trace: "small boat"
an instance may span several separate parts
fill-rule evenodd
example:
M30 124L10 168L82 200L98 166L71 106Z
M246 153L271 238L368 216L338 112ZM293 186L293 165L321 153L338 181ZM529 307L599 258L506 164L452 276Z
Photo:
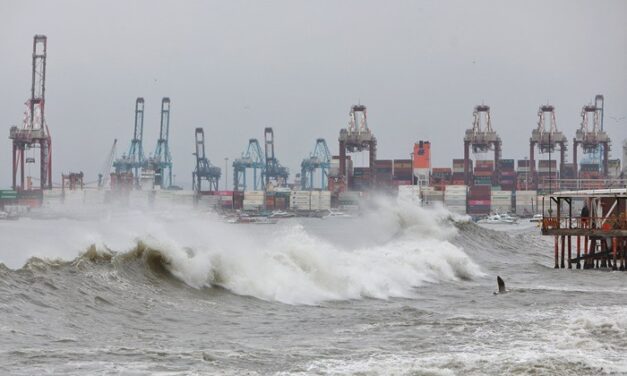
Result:
M274 210L269 217L270 218L290 218L295 216L295 214L280 210Z
M496 213L491 215L486 218L479 221L478 222L478 223L487 224L516 224L517 222L517 218L513 217L508 214L500 214Z
M530 217L529 222L541 222L543 218L543 215L541 214L536 214L531 218Z
M267 217L260 217L244 216L241 216L237 217L231 218L226 221L227 223L236 224L276 224L278 220L274 219L271 219Z
M332 209L328 209L328 214L321 217L324 218L350 218L353 216L352 215L344 213L344 212L337 210Z

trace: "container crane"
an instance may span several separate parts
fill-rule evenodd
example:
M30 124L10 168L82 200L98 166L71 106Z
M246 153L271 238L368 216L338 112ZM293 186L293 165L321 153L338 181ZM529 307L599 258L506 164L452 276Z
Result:
M539 119L537 128L532 131L532 135L530 139L530 152L529 156L530 166L530 170L537 186L537 180L535 177L535 150L537 145L540 153L550 153L554 152L556 145L560 145L560 169L564 169L568 141L566 136L562 132L558 131L556 124L556 118L554 106L547 104L539 107L538 114ZM546 126L548 120L549 126L549 130Z
M203 128L199 127L195 129L195 145L196 167L193 173L193 189L196 194L200 194L204 192L202 188L202 181L207 180L209 187L208 191L217 191L220 177L221 175L221 170L219 167L213 166L206 156L205 151L205 140Z
M578 163L577 154L577 149L580 144L585 154L591 154L596 155L601 149L602 153L602 172L604 177L607 177L609 168L608 162L611 140L607 134L602 128L603 108L603 96L598 94L595 98L595 105L584 105L581 112L582 121L580 128L576 131L576 135L573 141L573 162L576 172L578 171L577 167Z
M102 167L101 171L98 175L98 189L102 189L108 184L110 177L110 173L113 163L115 156L117 143L117 139L114 139L114 141L106 160Z
M369 154L369 166L371 179L370 186L374 188L375 180L375 164L377 149L377 139L368 127L367 120L367 111L366 106L360 104L352 106L349 115L349 121L348 128L344 128L340 130L340 134L338 139L339 143L339 181L343 180L345 184L350 184L346 166L347 152L359 152L368 150Z
M493 175L493 179L498 179L499 173L499 161L501 154L502 141L498 135L492 128L491 122L490 107L486 105L478 105L474 107L473 116L473 125L472 129L467 129L465 133L464 142L464 176L465 184L469 185L471 181L469 168L470 154L469 156L471 146L474 153L485 152L494 150L494 158L495 170Z
M172 187L172 160L169 147L169 134L170 112L170 99L167 97L162 98L160 129L159 138L153 156L146 161L145 168L149 169L155 172L155 185L159 186L163 189Z
M321 184L320 186L322 190L326 190L328 183L328 175L331 163L331 156L325 139L321 138L316 140L316 144L314 150L310 155L309 158L304 159L301 164L301 186L302 190L314 190L314 175L316 170L319 169L321 174Z
M133 136L129 150L128 155L124 155L113 163L116 173L125 173L132 172L134 176L135 185L139 187L139 171L142 167L144 163L143 146L143 135L144 113L144 99L140 97L136 99L135 112L134 129Z
M246 169L253 169L253 190L262 190L265 188L264 181L266 164L263 152L257 139L249 139L249 143L246 151L240 158L233 160L233 168L234 190L246 191L247 187L246 176Z
M264 177L265 179L265 185L268 186L271 179L275 182L277 186L282 186L286 184L289 174L288 169L282 166L275 155L274 140L274 135L272 127L266 127L264 131L265 147L265 164L266 164Z
M25 150L39 148L40 156L40 189L52 189L52 171L51 136L45 118L45 89L47 46L47 37L43 35L35 35L33 41L32 66L31 98L26 103L27 107L22 128L15 126L11 127L9 137L12 141L12 189L17 190L25 190L25 163L35 163L34 157L25 158ZM20 174L19 186L17 180L18 170Z

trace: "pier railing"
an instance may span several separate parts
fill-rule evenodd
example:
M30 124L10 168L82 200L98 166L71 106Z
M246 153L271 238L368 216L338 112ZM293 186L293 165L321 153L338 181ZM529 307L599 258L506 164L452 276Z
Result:
M607 217L544 217L542 221L542 230L563 229L596 229L609 231L610 230L627 230L627 217L623 216L609 216Z

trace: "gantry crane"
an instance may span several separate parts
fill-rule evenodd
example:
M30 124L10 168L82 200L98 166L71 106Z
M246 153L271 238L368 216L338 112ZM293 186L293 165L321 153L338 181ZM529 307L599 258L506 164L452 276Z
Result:
M111 169L113 164L113 161L115 157L117 142L115 138L113 144L101 169L101 171L98 175L98 188L103 189L107 184L109 182Z
M603 176L607 177L609 168L608 163L611 140L607 134L602 128L603 108L603 96L598 94L595 98L595 105L584 105L581 112L582 121L580 128L576 131L576 135L573 141L573 161L576 173L578 170L577 148L581 144L584 154L591 154L596 155L600 150L602 153L602 170Z
M568 139L562 132L558 131L556 124L556 116L554 106L547 104L539 107L538 114L539 119L537 128L532 131L532 135L530 139L530 153L529 157L530 163L530 170L534 179L536 186L538 182L535 176L535 148L538 147L540 153L552 153L555 149L556 145L560 145L560 169L562 169L565 163ZM549 130L546 126L547 120L549 123Z
M246 173L247 169L253 169L253 190L263 190L265 187L264 183L266 163L265 160L264 155L259 144L258 139L249 139L248 147L246 151L240 158L233 160L233 177L234 181L233 186L236 191L240 190L244 192L247 188Z
M12 189L17 190L23 190L30 187L25 187L25 163L35 163L34 157L25 158L25 150L39 148L40 153L40 175L39 179L40 189L52 189L52 173L51 136L45 118L45 90L47 47L47 37L43 35L35 35L33 41L32 68L31 97L26 103L27 107L22 128L15 126L11 127L9 137L12 141ZM18 171L20 172L20 180L18 185L17 179Z
M136 100L135 110L134 131L129 150L128 155L124 155L113 163L116 173L124 173L133 172L136 187L139 186L139 172L144 163L143 144L144 105L144 99L139 96Z
M265 147L265 163L266 165L264 173L265 184L267 187L272 179L275 182L276 186L283 186L286 184L289 174L288 168L282 166L275 155L274 140L274 135L272 127L266 127L264 131Z
M320 169L321 179L321 183L320 187L323 191L327 189L328 181L328 177L331 161L331 156L326 141L322 138L317 138L314 150L309 157L303 160L301 164L301 186L302 190L314 190L314 175L316 170Z
M377 149L377 139L368 127L367 120L367 113L366 106L359 104L352 106L349 115L349 121L348 128L344 128L340 130L340 134L338 139L339 143L339 179L344 181L345 185L349 185L348 175L346 168L347 152L359 152L368 150L369 154L370 183L370 187L374 187L375 181L375 164Z
M220 177L221 175L221 170L219 167L213 166L206 156L205 151L205 141L203 128L199 127L195 129L195 145L196 167L193 173L193 190L198 194L203 193L202 184L202 180L207 180L209 187L208 191L217 191Z
M160 124L160 129L159 138L153 156L145 161L144 168L155 171L155 185L159 186L163 189L172 187L172 160L169 145L170 102L170 99L167 97L162 98Z
M471 180L469 168L470 152L470 146L474 153L485 152L494 150L494 161L495 167L493 179L498 179L499 173L499 161L501 157L501 151L502 143L500 137L492 128L491 122L490 107L486 105L478 105L474 107L473 116L473 125L472 129L467 129L465 133L464 142L464 176L465 184L469 185Z

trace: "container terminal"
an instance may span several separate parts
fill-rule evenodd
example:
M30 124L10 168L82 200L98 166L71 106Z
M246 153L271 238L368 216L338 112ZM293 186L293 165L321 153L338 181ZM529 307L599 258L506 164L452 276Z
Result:
M264 127L262 141L254 137L243 141L244 152L232 161L232 190L219 190L220 180L229 178L220 168L211 163L202 126L194 130L195 147L189 147L196 159L195 165L180 168L191 173L193 183L191 192L176 186L173 181L173 160L169 146L170 112L171 98L165 97L161 100L159 137L153 152L144 150L144 97L136 98L131 139L127 151L117 156L118 140L114 140L98 174L97 184L85 183L84 172L61 173L61 186L53 185L52 138L45 116L47 37L37 34L33 40L31 97L27 101L23 125L10 127L9 134L12 144L12 189L0 190L0 210L15 217L15 213L35 208L72 204L126 204L139 202L148 206L175 203L209 209L255 213L276 211L310 215L339 208L357 210L373 193L409 197L425 205L445 205L453 212L479 217L495 213L514 213L522 217L547 212L546 201L568 202L553 193L563 191L572 192L624 188L626 184L627 141L622 144L623 161L610 158L612 142L603 128L604 96L598 95L581 109L581 123L570 142L565 132L557 127L556 109L552 104L539 105L537 126L530 132L528 157L517 160L503 157L503 142L491 120L490 105L477 105L469 115L470 128L466 130L460 143L463 148L462 158L454 158L449 166L431 166L431 143L426 139L407 144L408 158L382 160L377 158L378 140L368 123L367 106L360 104L350 107L348 126L340 129L337 140L337 150L323 138L316 139L311 152L302 159L300 171L293 176L280 160L280 150L272 127ZM354 165L352 156L362 152L369 154L364 168ZM586 200L578 198L568 200L578 212ZM472 159L476 153L493 155L492 159ZM572 145L572 160L568 162L568 145ZM27 176L28 171L38 171L37 176Z

